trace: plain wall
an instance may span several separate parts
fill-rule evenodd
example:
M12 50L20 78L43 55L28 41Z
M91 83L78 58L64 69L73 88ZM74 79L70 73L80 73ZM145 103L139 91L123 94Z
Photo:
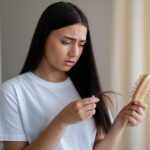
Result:
M2 58L2 82L12 77L17 75L20 71L23 65L26 55L28 51L32 36L39 18L44 9L50 4L57 0L32 0L28 1L12 0L14 1L6 0L2 0ZM104 88L109 88L110 60L110 55L109 57L111 40L112 28L112 5L113 1L107 0L88 0L84 1L78 0L69 0L71 1L79 6L85 13L89 20L95 56L96 56L96 62L98 67L98 71Z
M0 85L1 83L1 0L0 1ZM2 150L2 146L0 141L0 150Z
M1 85L2 75L1 68L2 70L1 66L2 64L1 55L1 9L2 11L1 7L2 5L1 4L1 0L0 1L0 83Z

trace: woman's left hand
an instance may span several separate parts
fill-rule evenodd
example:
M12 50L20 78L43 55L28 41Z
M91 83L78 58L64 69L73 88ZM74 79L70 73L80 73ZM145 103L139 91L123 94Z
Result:
M132 127L130 126L134 126L138 125L143 122L146 115L145 110L146 112L147 104L144 102L142 102L134 101L130 103L123 108L118 115L115 120L115 124L116 124L123 127L124 125L124 127L128 126Z
M148 105L143 102L133 101L128 107L127 105L127 109L126 113L128 116L128 121L127 126L134 126L138 125L143 122L145 117L146 117L146 113L145 113L147 106Z

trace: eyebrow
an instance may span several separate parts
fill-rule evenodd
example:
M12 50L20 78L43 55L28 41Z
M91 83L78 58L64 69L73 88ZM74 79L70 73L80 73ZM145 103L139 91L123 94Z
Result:
M63 36L63 38L68 39L73 41L77 40L75 38L67 36ZM80 40L80 42L86 42L86 40Z

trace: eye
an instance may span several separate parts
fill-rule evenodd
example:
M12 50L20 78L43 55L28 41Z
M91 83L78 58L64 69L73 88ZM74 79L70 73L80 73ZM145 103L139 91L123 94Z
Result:
M79 45L79 47L84 47L84 45Z
M84 47L85 43L81 44L79 44L79 47Z
M67 45L71 43L71 41L63 41L62 39L61 43L64 45Z

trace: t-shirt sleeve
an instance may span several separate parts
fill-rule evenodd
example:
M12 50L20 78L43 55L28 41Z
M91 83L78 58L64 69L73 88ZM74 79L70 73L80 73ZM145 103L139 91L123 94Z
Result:
M23 126L19 109L17 101L15 96L12 94L1 89L0 90L0 141L27 141L26 135L25 135Z

